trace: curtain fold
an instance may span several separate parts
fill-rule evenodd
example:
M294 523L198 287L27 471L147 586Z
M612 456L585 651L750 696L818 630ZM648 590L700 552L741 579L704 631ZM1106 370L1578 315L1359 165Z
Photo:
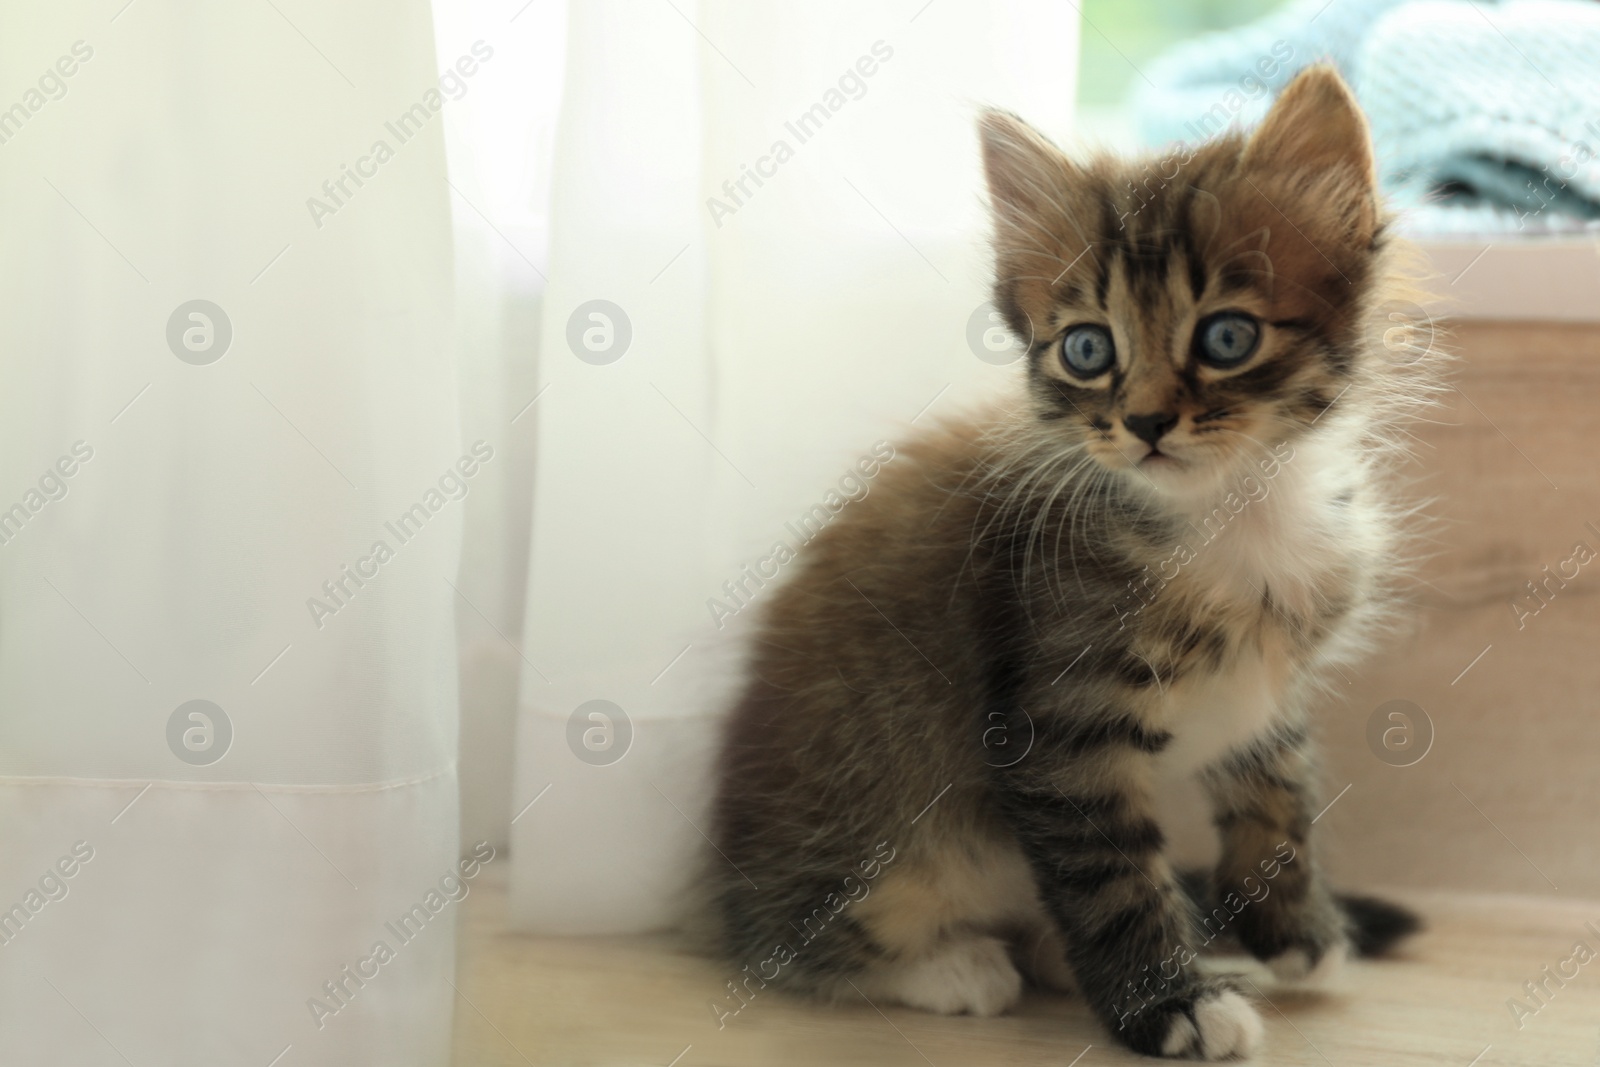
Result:
M671 921L702 854L718 722L739 682L742 637L783 546L804 552L800 516L857 492L856 464L914 421L984 399L1009 373L983 344L988 256L972 120L983 103L1016 110L1059 136L1070 132L1077 47L1077 16L1070 6L944 0L863 7L848 3L647 5L608 0L572 6L563 101L553 163L549 275L542 333L532 541L512 822L514 920L528 929L569 933L645 930Z
M0 287L0 513L0 1062L11 1064L444 1064L452 1015L453 905L441 878L458 885L455 606L464 489L494 458L460 437L451 331L451 246L441 118L457 56L435 55L429 8L423 1L222 5L174 2L27 6L0 15Z

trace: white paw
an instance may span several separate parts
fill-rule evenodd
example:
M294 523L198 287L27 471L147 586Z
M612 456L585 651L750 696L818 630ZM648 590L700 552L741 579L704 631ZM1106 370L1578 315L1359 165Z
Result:
M1316 987L1326 985L1341 971L1348 955L1348 944L1341 942L1326 950L1315 966L1311 966L1309 954L1303 949L1293 949L1266 962L1279 982Z
M942 1014L996 1015L1015 1005L1021 994L1022 980L1004 945L995 938L976 938L951 944L924 958L904 964L893 983L893 993L901 1002L913 1007Z
M1162 1055L1170 1057L1195 1057L1206 1060L1222 1060L1250 1056L1263 1035L1263 1025L1256 1010L1239 994L1230 990L1202 995L1190 1013L1177 1013L1172 1016L1170 1028L1162 1046Z

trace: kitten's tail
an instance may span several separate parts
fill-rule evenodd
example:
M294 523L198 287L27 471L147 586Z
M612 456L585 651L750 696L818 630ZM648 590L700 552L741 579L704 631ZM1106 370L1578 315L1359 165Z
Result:
M1346 915L1352 945L1358 956L1371 957L1384 955L1403 939L1422 930L1424 923L1419 915L1403 906L1370 896L1335 892L1335 898ZM1179 873L1179 878L1187 895L1201 914L1210 911L1216 903L1209 872L1188 869Z
M1358 955L1365 957L1380 956L1387 952L1399 941L1421 930L1424 926L1421 917L1405 907L1374 897L1340 893L1336 893L1335 897L1347 916L1353 945Z

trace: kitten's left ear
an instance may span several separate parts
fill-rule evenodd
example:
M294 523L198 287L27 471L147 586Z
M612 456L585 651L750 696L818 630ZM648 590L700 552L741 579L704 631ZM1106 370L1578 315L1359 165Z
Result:
M981 115L978 123L984 168L996 222L1015 226L1035 217L1059 195L1062 177L1072 168L1065 155L1041 134L1015 115L991 109Z
M1305 69L1285 88L1245 147L1243 162L1246 169L1322 171L1334 168L1348 168L1370 189L1376 185L1373 155L1366 120L1346 83L1331 65L1320 64Z

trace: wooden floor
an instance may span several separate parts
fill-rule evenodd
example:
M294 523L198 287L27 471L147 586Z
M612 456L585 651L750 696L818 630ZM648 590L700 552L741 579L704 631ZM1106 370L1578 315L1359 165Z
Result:
M459 1067L594 1065L679 1067L860 1064L875 1067L1043 1065L1086 1067L1147 1061L1116 1048L1075 998L1031 994L1015 1014L997 1019L942 1017L866 1002L827 1010L770 992L759 995L720 1030L707 1003L724 997L728 966L687 953L664 938L545 938L506 932L504 881L485 879L463 903L454 1061ZM1406 894L1403 899L1425 913L1431 926L1395 960L1352 963L1332 990L1317 994L1276 989L1265 971L1241 960L1234 969L1250 974L1261 994L1267 1037L1254 1062L1285 1067L1574 1067L1600 1064L1600 958L1581 968L1561 986L1549 979L1545 1005L1528 1000L1523 985L1572 957L1578 940L1600 954L1600 940L1584 924L1600 925L1600 902L1555 902L1526 897ZM1517 1022L1506 1002L1515 996L1540 1011Z

